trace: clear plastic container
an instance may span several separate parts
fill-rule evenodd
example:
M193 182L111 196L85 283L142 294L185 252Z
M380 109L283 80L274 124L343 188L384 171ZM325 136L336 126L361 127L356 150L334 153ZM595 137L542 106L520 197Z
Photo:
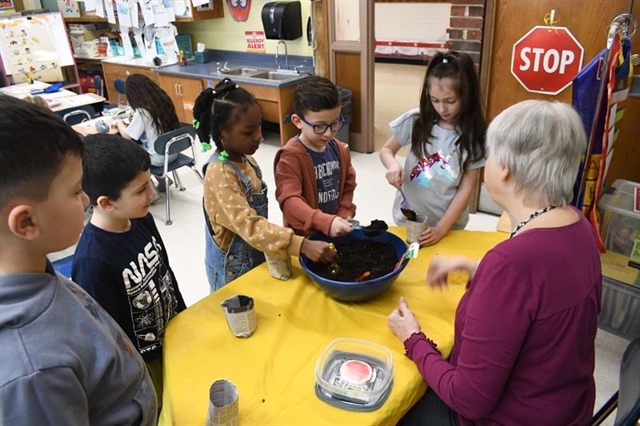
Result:
M365 340L350 338L340 338L334 340L325 348L316 365L316 395L325 402L340 408L353 411L373 411L379 408L384 402L392 387L393 381L393 357L391 351L382 345Z
M598 206L602 211L602 217L600 231L606 249L626 256L630 256L635 240L640 230L640 213L634 211L633 205L635 188L640 187L640 183L637 183L625 180L616 180L606 193L601 197Z
M640 338L640 287L631 286L612 279L605 276L603 281L601 310L598 320L598 326L603 329L623 338L630 340L636 338Z

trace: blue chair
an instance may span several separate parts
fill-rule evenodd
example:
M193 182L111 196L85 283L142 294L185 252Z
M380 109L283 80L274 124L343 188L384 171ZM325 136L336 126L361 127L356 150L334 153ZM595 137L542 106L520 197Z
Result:
M62 117L65 122L71 126L81 123L81 122L91 120L95 115L95 109L90 105L84 105L78 107L78 108L69 112L63 111Z
M203 182L203 177L196 165L195 130L192 126L186 126L179 129L168 132L161 135L155 140L154 145L156 152L164 154L164 166L151 166L151 173L160 179L164 179L166 187L166 225L172 225L170 214L170 182L169 173L172 174L177 187L182 191L186 190L179 178L176 170L186 166L191 168L202 184ZM178 157L175 160L169 163L169 156L177 153ZM191 156L182 153L190 148Z
M114 81L114 87L118 95L117 103L118 105L122 105L121 97L126 94L126 83L125 79L120 78L116 78Z
M617 407L617 411L614 426L636 426L640 420L640 338L635 338L627 347L623 355L620 368L619 391L614 394L600 409L593 417L591 425L596 426L602 424L611 414Z

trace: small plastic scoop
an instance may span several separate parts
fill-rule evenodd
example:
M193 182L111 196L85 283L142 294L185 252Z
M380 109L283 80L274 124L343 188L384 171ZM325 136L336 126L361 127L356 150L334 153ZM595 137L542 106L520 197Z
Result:
M400 206L400 210L403 215L409 220L412 221L416 221L416 214L411 208L402 189L399 189L400 192L402 197L402 201Z
M415 242L410 244L410 245L404 254L399 260L394 267L393 271L397 270L402 264L405 260L417 257L420 246L419 242Z
M354 230L362 230L363 234L367 237L372 238L381 235L388 230L388 225L382 220L374 220L367 226L361 226L359 221L354 219L346 219L351 223Z

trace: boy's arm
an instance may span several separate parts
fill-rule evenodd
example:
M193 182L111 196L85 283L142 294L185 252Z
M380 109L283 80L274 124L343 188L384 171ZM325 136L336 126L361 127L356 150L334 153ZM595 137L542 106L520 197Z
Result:
M71 368L63 367L38 371L28 376L22 377L7 384L0 389L0 397L2 404L0 411L0 425L38 425L42 424L73 425L89 424L88 395Z
M352 166L350 154L348 147L338 142L339 149L343 153L341 156L344 160L341 165L343 167L347 166L346 176L344 186L341 192L338 212L338 216L345 218L354 218L356 213L356 206L353 202L354 192L357 185L356 180L356 175L354 167Z
M317 208L312 208L302 194L302 182L303 178L300 163L295 159L295 155L281 149L276 156L275 165L276 198L279 204L287 224L296 230L301 231L306 234L311 233L316 230L329 235L331 224L335 216L323 212Z
M123 326L122 318L127 315L128 309L129 305L122 280L122 276L118 276L105 262L90 258L80 258L74 259L72 271L72 280L80 286L96 300L100 305L123 329L128 330ZM125 307L127 311L123 314Z

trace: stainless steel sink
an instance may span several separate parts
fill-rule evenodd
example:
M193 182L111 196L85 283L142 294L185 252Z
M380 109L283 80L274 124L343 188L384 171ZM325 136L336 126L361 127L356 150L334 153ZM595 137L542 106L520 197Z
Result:
M263 72L252 75L251 74L251 78L283 81L287 80L296 79L302 76L301 74L297 74L287 73L275 71L269 71L267 72Z
M259 70L258 68L242 67L234 67L236 68L222 69L221 68L220 73L224 75L226 75L247 76L258 72Z

